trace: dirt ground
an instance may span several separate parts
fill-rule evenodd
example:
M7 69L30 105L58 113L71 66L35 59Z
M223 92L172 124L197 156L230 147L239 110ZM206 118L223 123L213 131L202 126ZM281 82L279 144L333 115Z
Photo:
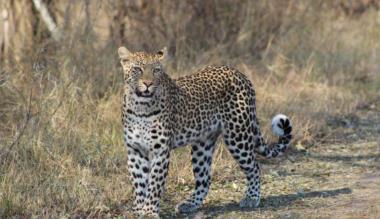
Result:
M238 203L244 192L244 176L235 168L220 169L214 168L213 176L214 180L211 186L211 190L201 210L191 215L175 215L174 206L191 192L192 182L188 182L188 191L170 186L164 198L162 218L273 218L380 218L380 114L378 109L360 109L353 115L349 115L338 117L332 117L327 121L326 138L322 144L311 146L293 145L288 154L279 159L267 160L261 160L262 174L262 197L260 206L256 209L240 209ZM226 180L226 174L232 176ZM134 217L130 213L127 217ZM221 177L225 180L217 180Z

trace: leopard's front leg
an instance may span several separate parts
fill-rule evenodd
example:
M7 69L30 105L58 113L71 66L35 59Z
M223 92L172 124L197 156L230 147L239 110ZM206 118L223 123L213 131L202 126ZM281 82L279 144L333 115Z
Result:
M133 210L137 212L141 210L144 206L146 195L146 189L148 184L149 164L148 156L138 149L139 148L134 147L130 144L126 143L127 154L128 162L128 168L132 181L134 189L135 197L133 205Z
M150 151L150 167L148 185L145 201L145 205L142 210L142 214L157 217L159 216L160 204L160 198L163 192L165 186L166 180L168 173L169 161L170 151L168 146L156 142L153 146Z

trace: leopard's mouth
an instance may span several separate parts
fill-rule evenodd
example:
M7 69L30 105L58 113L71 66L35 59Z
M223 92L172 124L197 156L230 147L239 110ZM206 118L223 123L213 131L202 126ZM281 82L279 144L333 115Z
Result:
M154 94L154 92L151 92L147 89L143 91L141 91L137 89L136 88L135 92L138 97L149 98L151 98Z

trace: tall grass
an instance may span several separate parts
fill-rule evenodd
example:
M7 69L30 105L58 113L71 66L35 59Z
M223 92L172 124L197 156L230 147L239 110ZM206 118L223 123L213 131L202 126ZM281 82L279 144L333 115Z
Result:
M269 126L270 117L279 112L288 114L294 123L295 139L294 144L301 143L316 147L322 140L321 136L329 137L325 130L327 116L352 113L359 101L369 101L379 98L380 84L380 13L372 8L357 17L339 15L334 7L324 1L229 1L218 1L182 1L175 4L169 2L133 1L120 12L117 4L100 1L84 1L67 3L51 1L49 7L57 22L62 26L64 35L61 42L54 42L39 19L33 21L38 27L36 33L31 33L27 23L24 32L18 32L12 45L12 49L2 61L0 75L0 213L2 217L16 216L59 217L82 212L95 215L117 208L131 198L131 187L129 183L120 120L122 77L116 54L117 47L122 44L134 50L154 51L168 45L172 63L165 68L174 77L188 74L207 64L227 64L235 66L251 78L257 92L258 115L266 136L270 137ZM173 152L169 184L177 184L192 177L188 148ZM215 170L227 165L235 165L222 145L216 151ZM118 28L124 31L117 36L114 31ZM21 12L29 9L21 6ZM216 178L222 181L224 175Z

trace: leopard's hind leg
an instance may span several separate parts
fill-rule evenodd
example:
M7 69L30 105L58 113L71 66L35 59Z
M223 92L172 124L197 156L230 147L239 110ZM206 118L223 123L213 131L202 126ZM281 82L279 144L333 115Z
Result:
M196 211L202 204L205 197L207 196L211 182L211 170L212 158L215 146L219 133L213 133L205 140L198 141L192 145L192 162L193 172L195 180L195 188L193 192L189 198L183 201L176 206L176 211L179 213L187 213Z
M260 137L259 125L256 116L254 91L248 84L248 82L243 80L242 82L246 86L240 86L236 89L239 93L231 93L229 99L230 101L225 106L223 118L223 135L225 143L229 151L245 174L247 180L245 196L240 203L240 207L257 207L260 202L260 172L259 165L256 160L256 156L254 150L257 139Z
M225 144L227 145L228 149L243 171L245 173L247 181L246 188L245 196L240 202L240 207L257 207L260 202L260 172L259 165L255 159L255 155L253 149L254 143L249 141L253 138L251 137L244 138L246 134L239 133L235 133L234 134L232 130L230 133L225 133L224 136Z

